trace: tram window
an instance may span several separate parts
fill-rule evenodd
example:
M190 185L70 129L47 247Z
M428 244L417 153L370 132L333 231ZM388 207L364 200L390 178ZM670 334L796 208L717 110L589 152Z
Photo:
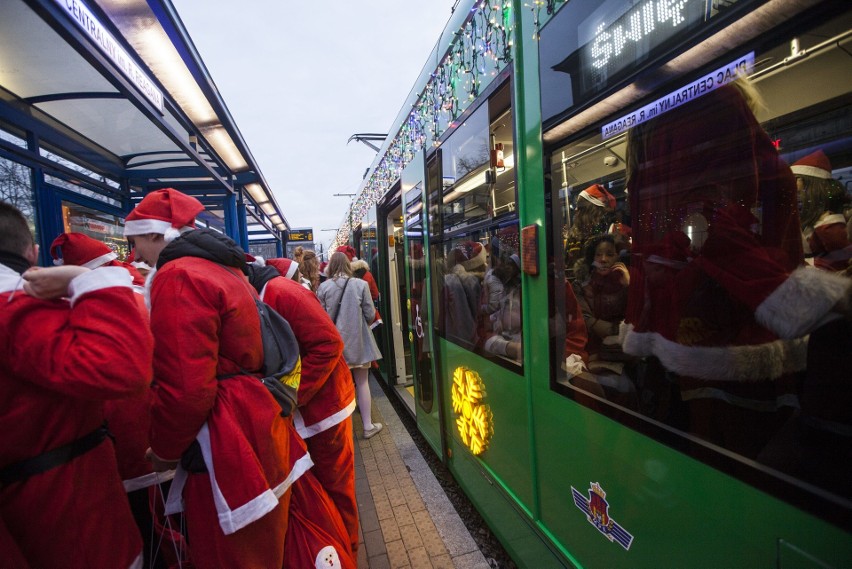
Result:
M582 404L682 448L695 448L671 433L680 433L784 473L848 499L852 497L852 414L848 377L852 364L852 326L848 320L825 318L814 300L786 299L814 323L800 332L785 332L759 313L764 298L752 299L765 272L784 276L792 272L821 281L831 271L836 283L852 276L852 94L849 84L852 13L846 12L812 30L798 30L796 45L810 57L789 59L791 38L783 38L754 55L759 64L749 81L717 89L632 128L627 134L605 140L598 134L569 142L548 152L549 239L552 322L553 389ZM749 107L752 90L763 100L764 106Z
M37 206L32 181L32 170L28 167L0 156L0 200L8 203L19 209L27 220L30 229L38 243L37 218Z
M516 370L521 366L522 355L521 280L518 220L516 213L516 192L512 122L508 87L504 86L455 130L441 146L441 162L430 167L429 189L440 187L440 191L430 191L430 215L433 219L431 236L436 324L439 331L447 340ZM441 173L440 182L437 173L439 165Z

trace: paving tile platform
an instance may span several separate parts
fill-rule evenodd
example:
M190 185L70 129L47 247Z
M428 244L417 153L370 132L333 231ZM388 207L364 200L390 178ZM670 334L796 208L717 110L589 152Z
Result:
M363 569L491 569L475 543L381 388L371 374L370 381L372 396L372 421L383 423L384 429L369 440L363 439L362 421L358 412L354 413L356 489L360 520L358 568Z

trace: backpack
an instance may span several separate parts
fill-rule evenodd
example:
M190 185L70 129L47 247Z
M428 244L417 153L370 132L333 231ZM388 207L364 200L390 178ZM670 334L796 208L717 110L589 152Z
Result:
M301 376L301 362L298 342L287 320L270 306L258 298L255 290L249 283L221 265L220 266L228 273L242 282L252 294L259 316L264 358L262 368L258 373L262 376L260 380L269 391L281 408L281 417L290 416L297 405L297 394ZM239 375L254 375L254 372L241 369L239 374L233 374L218 377L220 380Z
M301 372L301 365L299 347L295 336L287 320L266 303L256 298L255 303L259 314L264 358L263 366L260 372L262 376L261 380L281 407L281 416L286 417L290 415L297 405L297 393L300 382Z

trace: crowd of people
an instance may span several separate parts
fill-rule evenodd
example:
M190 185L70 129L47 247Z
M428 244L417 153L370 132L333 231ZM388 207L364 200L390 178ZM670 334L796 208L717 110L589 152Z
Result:
M194 225L204 206L194 198L170 188L150 192L127 217L124 230L132 255L123 262L103 243L80 233L58 235L49 250L57 267L37 267L38 249L24 216L13 206L0 201L0 334L5 355L0 366L0 392L5 402L0 418L5 435L0 457L0 566L11 569L43 567L357 567L358 513L355 495L353 412L359 406L366 439L381 431L382 425L371 421L368 369L381 354L369 329L378 319L367 279L351 278L354 250L346 246L332 256L328 280L320 284L319 262L314 251L303 251L299 259L260 259L247 254L226 235ZM261 306L269 307L287 320L298 365L281 381L297 395L297 407L285 410L267 386Z

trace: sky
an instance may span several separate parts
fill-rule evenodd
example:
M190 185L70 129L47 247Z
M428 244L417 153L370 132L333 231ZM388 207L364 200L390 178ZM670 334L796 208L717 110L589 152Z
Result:
M349 1L238 0L224 9L208 0L172 0L176 9L255 160L292 228L313 227L315 240L326 248L336 234L322 229L336 229L346 216L351 197L333 197L334 193L357 193L364 173L377 153L363 143L346 141L355 133L387 133L450 17L454 0L371 0Z

